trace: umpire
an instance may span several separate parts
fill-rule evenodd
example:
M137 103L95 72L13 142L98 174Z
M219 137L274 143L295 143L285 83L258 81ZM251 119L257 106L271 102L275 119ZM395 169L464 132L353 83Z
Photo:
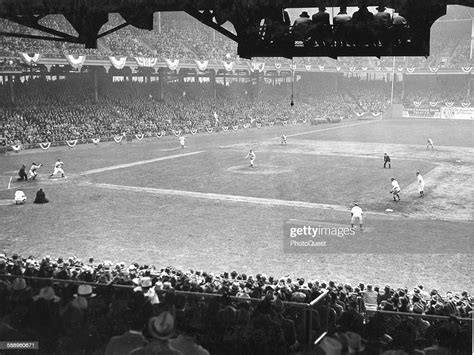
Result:
M19 177L17 180L20 181L27 181L28 179L26 171L26 166L24 165L22 165L18 173Z
M391 160L387 153L384 153L384 170L386 167L388 163L389 170L391 167Z

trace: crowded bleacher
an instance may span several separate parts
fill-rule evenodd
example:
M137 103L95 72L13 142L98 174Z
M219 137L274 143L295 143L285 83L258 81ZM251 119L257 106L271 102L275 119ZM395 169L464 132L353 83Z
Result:
M0 254L0 339L40 341L43 353L114 353L112 337L121 335L131 330L141 335L140 341L134 345L140 351L150 351L149 347L180 350L190 346L218 354L223 353L284 354L302 351L309 334L312 339L326 332L330 338L320 345L324 349L324 344L334 341L354 353L377 354L389 350L400 350L407 354L425 350L430 354L436 349L451 354L464 354L470 352L471 323L461 320L472 317L472 298L466 291L441 293L419 285L413 289L386 285L380 286L362 283L351 285L329 280L296 278L262 274L248 275L234 271L215 273L198 270L179 270L175 268L124 262L97 261L92 258L83 261L74 256L66 258L46 256L42 257ZM158 329L153 324L159 321L168 325ZM377 309L393 313L376 313ZM183 351L172 354L196 353ZM354 342L360 347L354 348Z

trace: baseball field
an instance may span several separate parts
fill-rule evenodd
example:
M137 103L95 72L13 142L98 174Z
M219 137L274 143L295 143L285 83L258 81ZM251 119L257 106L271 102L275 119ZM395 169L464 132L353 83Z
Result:
M413 287L421 283L427 288L462 291L472 285L472 210L474 159L474 121L393 119L373 121L348 120L339 124L310 125L303 124L245 129L209 134L186 135L186 149L181 149L175 136L147 138L141 141L104 143L24 151L0 157L0 249L24 255L76 256L83 259L110 260L199 269L215 272L233 271L308 278L317 280ZM364 211L364 231L357 228L349 238L325 234L326 247L286 248L292 239L286 227L289 222L340 230L350 227L350 210L356 201ZM43 164L36 181L16 182L18 169L23 163L29 168L33 161ZM63 161L67 178L47 179L57 158ZM392 177L396 178L402 189L400 202L394 202L389 193ZM26 205L13 205L15 188L22 188L28 197ZM40 206L32 203L38 188L43 188L50 203ZM425 198L419 198L415 174L418 170L425 178ZM250 168L245 158L250 148L256 152L255 168ZM392 169L383 169L383 153L388 153L392 159ZM426 137L432 137L436 149L426 149ZM282 133L288 136L288 145L279 144Z

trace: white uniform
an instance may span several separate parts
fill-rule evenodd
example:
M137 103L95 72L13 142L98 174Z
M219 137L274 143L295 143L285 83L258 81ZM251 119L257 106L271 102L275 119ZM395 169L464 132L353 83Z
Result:
M399 183L395 180L393 180L392 183L392 193L399 193L401 189L400 188Z
M418 174L417 176L418 186L418 190L419 192L423 192L424 190L424 180L421 174Z
M287 137L284 135L282 135L281 138L281 144L287 144Z
M247 156L247 157L250 161L250 166L253 166L254 165L254 161L256 157L255 153L252 151L253 152L249 152Z
M185 137L181 136L180 135L179 140L180 144L183 149L185 145Z
M15 193L15 197L14 197L16 205L17 204L21 204L25 203L27 198L23 191L21 190L17 190Z
M62 166L65 164L61 161L57 161L55 164L53 173L51 174L54 175L59 174L64 175L64 170L63 172Z
M29 174L29 178L31 179L35 179L37 175L36 169L37 170L40 166L41 168L41 164L38 165L32 164L31 168L30 166Z
M351 210L352 217L351 218L351 224L354 225L358 219L358 224L362 224L362 216L363 212L361 208L358 206L354 206Z
M427 148L431 148L434 149L434 147L433 140L430 138L428 138L427 141Z

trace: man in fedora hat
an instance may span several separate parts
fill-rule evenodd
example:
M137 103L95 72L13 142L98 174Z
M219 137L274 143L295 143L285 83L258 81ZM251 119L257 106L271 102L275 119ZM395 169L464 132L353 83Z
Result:
M377 42L381 42L382 46L386 46L390 39L389 29L390 29L392 19L390 13L385 12L386 7L381 4L376 8L378 12L374 16L374 28Z
M349 40L350 26L350 22L352 18L351 16L347 14L347 6L341 6L339 13L335 16L333 20L334 24L334 31L336 42L336 46L340 46L344 47L350 42Z
M143 319L132 311L129 311L125 317L129 326L129 330L125 333L119 336L112 337L107 345L105 352L105 355L128 355L132 351L136 349L141 348L147 345L148 343L142 333L145 323L144 319Z
M308 40L308 44L313 45L316 41L319 46L325 46L331 44L332 40L330 37L330 15L326 11L326 7L323 6L319 7L319 11L312 16L312 25L309 34L310 39Z
M309 29L311 25L312 21L308 13L309 12L303 11L298 18L294 21L293 28L293 33L295 37L295 40L303 41L304 40Z
M131 355L150 355L161 354L161 353L169 355L184 355L183 353L177 350L170 345L169 340L175 335L175 320L173 315L169 311L165 311L156 316L150 318L147 323L147 331L150 343L143 347L130 352Z

